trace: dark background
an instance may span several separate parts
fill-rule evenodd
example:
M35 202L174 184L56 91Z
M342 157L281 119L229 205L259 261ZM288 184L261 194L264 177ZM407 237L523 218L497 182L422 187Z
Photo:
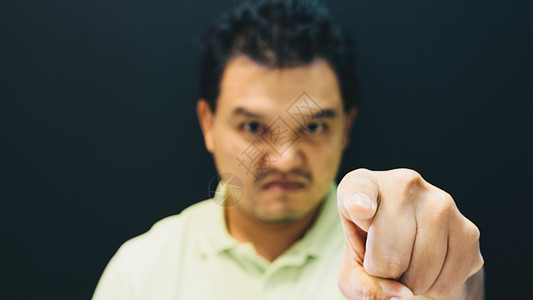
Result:
M238 1L203 1L79 0L48 1L12 0L0 4L0 113L2 245L2 296L6 299L88 299L109 259L123 242L149 229L154 222L208 196L207 185L215 173L212 160L204 148L194 109L197 98L198 52L194 42L220 12L232 7ZM479 226L485 264L488 299L529 299L532 250L531 193L533 140L532 1L455 1L339 0L329 4L356 39L362 90L360 112L340 175L355 168L388 169L405 166L419 171L425 179L452 194L462 212Z

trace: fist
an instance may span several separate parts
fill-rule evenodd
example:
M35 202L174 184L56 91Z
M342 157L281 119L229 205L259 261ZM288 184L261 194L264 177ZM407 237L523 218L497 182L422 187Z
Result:
M345 249L344 258L339 275L339 286L343 294L349 299L414 299L415 295L432 299L461 299L465 281L482 268L483 260L479 246L480 233L477 227L460 213L453 199L449 194L425 181L417 172L407 169L398 169L387 171L372 171L365 169L358 169L347 174L339 184L337 192L338 207L345 235Z

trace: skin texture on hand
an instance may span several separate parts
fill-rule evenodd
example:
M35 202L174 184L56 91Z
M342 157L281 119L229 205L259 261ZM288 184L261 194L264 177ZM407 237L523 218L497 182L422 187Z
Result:
M339 285L344 295L349 299L389 299L396 297L403 299L466 299L468 292L465 288L465 282L482 268L483 262L479 247L479 229L460 213L452 197L447 193L426 182L417 172L407 169L398 169L387 171L372 171L365 169L358 169L347 174L339 185L337 194L339 211L343 225L346 241L344 258L339 277Z

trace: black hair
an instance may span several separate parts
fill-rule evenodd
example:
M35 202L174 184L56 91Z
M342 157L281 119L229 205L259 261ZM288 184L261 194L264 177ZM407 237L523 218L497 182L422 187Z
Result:
M265 0L253 3L245 2L213 24L201 41L200 97L206 100L215 112L223 72L228 61L233 57L243 55L262 65L274 68L296 67L307 64L317 58L321 58L327 61L336 73L339 81L345 111L356 105L359 98L359 90L355 70L355 56L351 38L334 20L326 6L318 1L310 0Z

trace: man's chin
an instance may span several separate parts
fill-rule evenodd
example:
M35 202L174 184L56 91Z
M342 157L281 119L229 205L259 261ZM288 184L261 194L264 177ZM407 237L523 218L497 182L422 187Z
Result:
M313 195L310 185L284 185L270 184L272 185L257 186L249 187L254 190L247 195L254 195L253 199L246 198L242 199L236 206L240 211L257 220L269 224L287 224L297 222L303 219L311 213L315 211L319 203L313 202Z
M251 212L254 218L262 222L270 224L287 224L297 222L305 218L310 214L314 212L316 208L315 206L311 207L299 207L295 206L297 199L286 199L288 197L284 197L280 199L270 199L271 202L266 205L262 207L257 207L256 210ZM290 201L294 200L294 202Z
M273 214L263 215L259 214L255 216L259 221L260 221L267 224L289 224L297 222L303 219L305 216L300 215L288 214Z

